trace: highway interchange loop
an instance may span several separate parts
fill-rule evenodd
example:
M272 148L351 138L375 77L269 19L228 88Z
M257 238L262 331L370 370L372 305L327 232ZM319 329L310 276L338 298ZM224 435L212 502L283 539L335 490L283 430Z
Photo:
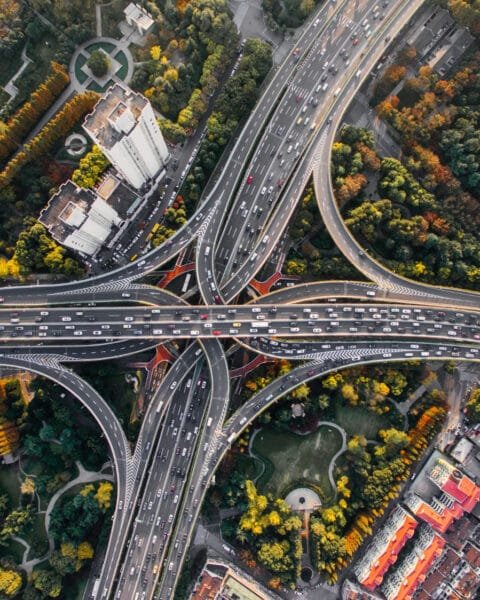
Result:
M349 38L372 13L375 1L325 3L297 39L298 61L291 53L266 82L262 95L242 129L220 175L189 221L161 246L131 264L89 279L54 285L4 287L2 291L0 364L34 371L61 384L83 403L96 419L107 440L113 458L117 487L116 506L109 543L100 574L96 572L95 597L92 578L84 598L172 598L204 495L218 463L238 435L262 411L300 383L347 365L412 359L447 360L478 360L479 295L473 292L424 285L397 276L361 250L343 223L335 201L329 170L331 146L348 103L386 49L385 39L394 38L422 4L422 0L391 0L371 36L352 48ZM320 212L330 234L347 259L372 283L334 281L305 284L282 289L242 305L232 304L268 259L283 235L312 173ZM144 416L137 444L132 451L113 412L97 392L63 363L105 360L138 353L171 338L191 339L156 389ZM226 421L230 386L227 357L215 331L254 352L303 362L259 392ZM204 306L192 307L170 292L135 282L168 262L196 239L196 280ZM329 75L330 93L319 93L326 63L334 61L346 46L350 51L350 65L336 76ZM16 324L11 322L12 311L18 312Z

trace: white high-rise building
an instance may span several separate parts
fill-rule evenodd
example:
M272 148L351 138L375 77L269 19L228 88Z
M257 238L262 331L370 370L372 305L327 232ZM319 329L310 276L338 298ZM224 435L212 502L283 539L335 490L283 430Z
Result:
M87 116L83 125L84 129L101 150L116 169L134 188L139 189L144 185L160 177L169 158L169 152L158 125L151 105L145 97L118 83L108 89L105 96L98 101L92 113Z

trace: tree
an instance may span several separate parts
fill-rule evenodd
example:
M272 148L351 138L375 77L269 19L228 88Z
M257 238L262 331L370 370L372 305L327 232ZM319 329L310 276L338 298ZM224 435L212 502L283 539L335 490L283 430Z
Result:
M471 393L466 405L467 415L469 420L473 423L480 423L480 388L475 388Z
M61 575L49 569L34 569L32 573L32 582L35 589L39 590L42 594L51 598L55 598L59 597L62 591L62 580Z
M0 592L2 595L2 597L11 598L15 596L19 591L22 585L22 577L16 570L0 567Z
M102 481L99 485L96 493L94 497L98 504L100 509L104 512L110 508L111 506L113 487L112 483L106 481Z
M100 78L104 77L107 73L110 67L110 60L107 55L105 51L99 50L94 50L90 55L87 61L87 65L95 76Z
M110 164L108 160L103 154L98 146L94 145L91 151L80 160L79 166L73 173L71 178L74 183L80 187L85 188L93 188L109 165Z

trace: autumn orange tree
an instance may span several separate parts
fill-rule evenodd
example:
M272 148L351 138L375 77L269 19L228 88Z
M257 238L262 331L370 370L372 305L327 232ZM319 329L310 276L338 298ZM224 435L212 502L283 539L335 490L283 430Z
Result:
M4 130L0 135L0 162L5 161L12 152L20 145L22 140L39 119L41 115L47 111L56 99L69 83L69 77L64 67L56 62L51 62L51 73L44 82L40 84L30 97L16 113L9 119Z
M98 98L97 94L90 92L77 95L67 102L61 110L42 129L29 143L25 144L21 150L8 162L4 169L0 174L0 188L8 184L25 164L43 155L49 151L59 139L67 134L78 121L82 117L88 112L92 110Z

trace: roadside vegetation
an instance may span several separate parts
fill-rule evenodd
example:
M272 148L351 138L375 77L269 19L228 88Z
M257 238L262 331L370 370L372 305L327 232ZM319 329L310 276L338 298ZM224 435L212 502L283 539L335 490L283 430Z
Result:
M372 529L373 524L399 494L403 482L409 477L412 466L424 452L446 416L445 394L437 387L435 374L418 361L405 364L348 368L300 385L264 412L245 430L222 462L217 472L215 485L210 487L203 509L204 516L212 520L218 519L218 509L232 509L234 514L221 522L222 534L237 550L237 555L255 573L269 576L270 588L295 587L301 556L300 536L310 535L311 562L327 582L333 583ZM283 505L283 498L296 487L308 487L318 494L323 505L312 514L309 528L303 533L304 523L291 528L285 526L283 518L270 515ZM246 399L280 375L288 374L291 364L283 360L259 367L244 383ZM333 471L334 485L333 491L327 474L331 460L340 447L331 436L340 433L328 424L341 426L346 436L346 451L336 460ZM402 414L400 409L422 382L432 388ZM311 449L307 439L322 433L330 428L329 451L325 450L319 438ZM297 456L288 459L290 436L299 437ZM285 519L299 519L294 513L286 513ZM266 439L257 443L257 436Z
M427 67L421 67L416 77L403 79L407 70L398 63L390 66L376 85L373 99L378 116L388 124L390 133L403 150L402 160L380 156L376 149L372 132L347 126L341 130L332 154L332 174L336 196L348 226L367 251L381 260L391 270L401 275L428 283L480 290L480 237L478 233L480 209L480 166L475 149L478 145L480 80L478 73L480 54L476 52L455 72L443 80ZM397 95L387 95L397 89ZM395 88L402 81L401 88Z

